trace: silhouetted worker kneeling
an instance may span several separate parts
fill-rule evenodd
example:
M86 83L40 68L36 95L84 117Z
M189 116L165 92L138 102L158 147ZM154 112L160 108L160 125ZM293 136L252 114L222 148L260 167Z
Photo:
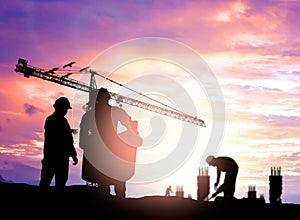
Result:
M236 180L237 178L239 168L238 165L235 160L229 157L222 156L218 157L215 157L211 155L206 158L206 162L211 166L213 166L217 168L217 174L216 181L214 185L216 192L212 194L212 198L216 197L219 193L223 192L225 198L234 198ZM225 172L225 175L223 184L218 187L220 179L221 172Z
M55 110L51 115L46 118L44 126L44 146L43 153L42 166L39 186L42 188L48 187L51 183L53 178L55 177L55 186L58 188L64 188L68 179L69 171L69 158L72 157L74 166L78 163L77 153L74 147L73 142L72 130L65 116L69 110L67 109L72 109L69 100L65 97L60 97L55 102L53 106Z

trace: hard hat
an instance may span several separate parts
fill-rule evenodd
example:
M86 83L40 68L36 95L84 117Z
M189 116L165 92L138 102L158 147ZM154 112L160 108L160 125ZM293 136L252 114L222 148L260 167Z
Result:
M111 97L109 92L105 87L104 89L103 87L99 89L98 92L97 97L97 101L101 101L100 100L104 101L108 101Z
M72 109L72 106L71 108L70 103L67 97L60 97L55 101L54 105L53 103L54 108L59 108Z
M215 157L211 155L210 155L206 157L206 162L209 164Z

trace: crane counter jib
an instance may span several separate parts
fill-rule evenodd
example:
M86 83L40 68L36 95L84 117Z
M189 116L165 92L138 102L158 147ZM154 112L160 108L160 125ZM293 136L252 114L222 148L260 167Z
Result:
M50 70L46 71L43 69L27 65L28 61L21 58L20 57L16 65L15 72L19 72L24 74L24 77L29 78L30 76L35 77L55 83L75 89L90 93L92 90L96 90L95 75L103 76L93 71L90 71L91 75L91 81L90 86L84 83L74 79L67 77L55 75L55 71L59 68L54 68ZM164 108L151 104L137 100L124 96L111 92L109 92L112 99L119 103L123 103L140 108L173 118L197 125L199 126L206 127L204 121L200 119L195 116L194 117L179 111L175 109L173 110ZM120 86L124 85L118 83ZM144 96L143 94L137 93L139 94ZM131 90L133 89L127 88ZM145 97L149 98L148 96Z

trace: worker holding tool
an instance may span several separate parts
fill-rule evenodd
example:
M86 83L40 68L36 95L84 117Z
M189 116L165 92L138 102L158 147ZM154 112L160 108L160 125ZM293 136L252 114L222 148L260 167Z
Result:
M59 97L53 105L54 109L54 112L46 118L44 126L44 144L42 164L39 186L43 189L49 187L53 178L55 179L55 185L57 189L63 189L66 185L69 175L69 162L70 156L73 161L73 165L77 165L78 161L77 153L74 146L72 133L76 130L71 129L68 121L65 117L69 109L73 109L72 108L69 101L67 97Z
M239 168L238 165L235 160L229 157L222 156L218 157L215 157L211 155L206 158L206 163L207 161L208 165L216 167L217 171L217 175L216 180L214 187L216 191L212 195L210 199L216 197L219 193L223 192L225 198L234 198L236 180L237 178ZM224 182L218 187L220 179L221 173L221 172L225 172Z

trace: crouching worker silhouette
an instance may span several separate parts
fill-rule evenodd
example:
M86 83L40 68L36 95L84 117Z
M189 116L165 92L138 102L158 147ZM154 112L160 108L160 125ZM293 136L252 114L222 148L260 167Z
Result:
M96 183L98 188L106 194L110 194L110 185L114 186L114 190L117 197L125 198L126 194L126 181L130 179L134 174L135 169L136 155L137 147L141 146L142 140L138 133L138 125L137 121L133 121L129 115L122 109L116 106L112 106L109 104L110 94L107 89L101 88L90 93L90 99L87 105L91 107L82 117L80 125L80 134L79 145L83 150L82 179L88 182ZM122 132L118 132L118 124L125 126L125 131Z
M59 97L53 105L55 111L50 115L46 118L44 126L44 144L42 164L40 180L39 186L42 188L48 187L51 183L53 178L55 177L55 184L56 188L64 188L68 179L69 171L69 158L72 157L74 166L78 163L77 153L74 147L73 142L72 130L66 118L64 117L67 113L68 109L72 109L69 100L65 97Z
M229 157L222 156L218 157L216 157L209 155L206 159L206 163L207 161L208 165L216 167L217 171L217 175L215 184L214 185L216 192L212 194L212 198L216 197L219 193L223 192L224 194L224 198L234 198L236 180L237 178L239 168L238 165L235 160ZM221 173L221 172L225 172L224 182L218 187L220 179Z

